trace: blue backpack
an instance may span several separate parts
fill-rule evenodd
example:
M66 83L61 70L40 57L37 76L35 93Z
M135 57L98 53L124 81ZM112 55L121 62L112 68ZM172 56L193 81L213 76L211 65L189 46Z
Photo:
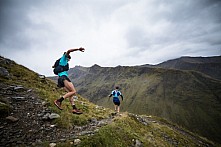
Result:
M120 96L120 92L115 90L113 92L113 96L116 97Z

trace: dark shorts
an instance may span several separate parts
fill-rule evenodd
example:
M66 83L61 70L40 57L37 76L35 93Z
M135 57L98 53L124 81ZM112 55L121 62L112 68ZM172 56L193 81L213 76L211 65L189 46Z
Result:
M64 80L66 80L70 82L72 81L66 76L64 75L58 78L58 82L57 86L61 88L61 87L65 87L64 84Z
M114 97L113 99L113 103L118 106L120 106L120 102L119 98Z

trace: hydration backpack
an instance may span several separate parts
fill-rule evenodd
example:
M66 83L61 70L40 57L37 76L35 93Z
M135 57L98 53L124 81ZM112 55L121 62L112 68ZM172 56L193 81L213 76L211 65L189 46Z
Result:
M69 64L67 63L68 64L64 66L60 65L59 64L61 58L60 57L57 61L56 59L56 63L55 61L54 66L51 66L55 69L53 70L54 74L59 75L57 74L64 71L68 71L69 69Z
M120 96L120 92L115 90L114 90L112 94L113 94L114 97L116 97Z

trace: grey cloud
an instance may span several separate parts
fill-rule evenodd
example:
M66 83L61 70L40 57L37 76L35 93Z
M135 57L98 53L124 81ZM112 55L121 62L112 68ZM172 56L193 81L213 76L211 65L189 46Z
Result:
M162 34L148 34L144 28L135 28L137 27L128 28L128 31L125 36L126 36L128 42L128 46L132 47L143 48L145 47L148 48L156 44L157 43L162 45L166 45L175 43L180 42L185 42L190 44L194 43L204 43L220 45L221 39L221 26L220 21L221 17L221 1L207 0L197 0L195 1L189 0L185 1L162 1L159 6L155 3L156 10L152 12L154 17L155 15L155 19L152 19L152 25L161 23L161 20L166 20L170 25L166 30L162 30ZM165 11L161 11L160 7L165 7Z
M147 47L150 45L150 40L147 35L147 34L144 29L137 26L133 26L129 28L128 29L128 30L125 35L125 37L128 41L128 47L127 45L128 49L130 46L131 48L139 46L140 48Z
M195 1L189 0L185 0L187 1L174 1L169 4L166 4L166 5L169 9L164 17L165 17L171 21L174 21L178 23L183 22L188 22L194 19L204 19L204 21L213 21L218 18L219 18L221 10L220 9L221 1L209 0L193 0Z
M25 29L32 25L31 21L29 20L27 16L29 13L31 7L40 4L35 1L23 0L24 1L8 0L1 0L0 3L0 21L1 19L0 26L0 37L1 49L4 50L7 45L7 50L19 49L23 49L31 47L30 46L31 41L29 39L29 35L28 37L26 33L25 35Z

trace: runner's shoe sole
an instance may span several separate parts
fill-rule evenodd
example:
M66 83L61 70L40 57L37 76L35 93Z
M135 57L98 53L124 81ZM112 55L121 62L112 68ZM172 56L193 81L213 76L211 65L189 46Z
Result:
M57 104L57 100L54 101L55 107L56 105L58 109L63 110L63 108L62 108Z

